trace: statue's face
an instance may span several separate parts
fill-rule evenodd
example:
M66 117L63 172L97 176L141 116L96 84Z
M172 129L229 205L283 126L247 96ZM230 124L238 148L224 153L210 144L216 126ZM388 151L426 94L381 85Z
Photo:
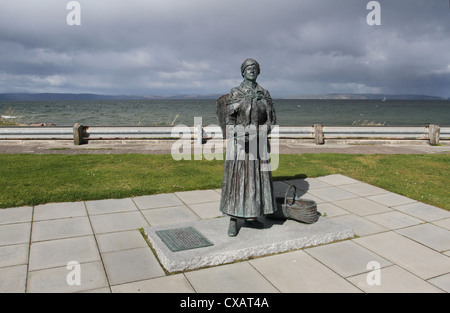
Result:
M256 65L250 65L246 67L243 74L245 79L246 79L253 82L256 81L256 80L258 76L258 70Z

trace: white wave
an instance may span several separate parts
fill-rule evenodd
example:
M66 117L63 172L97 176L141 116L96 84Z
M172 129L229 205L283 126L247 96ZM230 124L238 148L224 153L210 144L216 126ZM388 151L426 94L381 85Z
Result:
M21 118L24 116L13 116L5 115L1 115L1 118L8 119L14 119Z

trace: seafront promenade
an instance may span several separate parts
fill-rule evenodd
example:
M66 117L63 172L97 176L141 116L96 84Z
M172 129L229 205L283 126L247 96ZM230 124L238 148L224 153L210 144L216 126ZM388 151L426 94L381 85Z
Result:
M171 154L171 149L175 141L158 139L158 140L102 140L92 141L86 145L75 146L71 140L0 140L0 153L23 153L46 154L113 154L128 153L151 154ZM446 142L442 141L442 145L436 146L432 146L426 143L397 142L393 143L384 141L372 143L369 142L360 144L350 143L331 143L324 145L317 145L308 141L285 139L279 140L279 154L324 153L375 154L423 154L446 153L450 153L450 145Z

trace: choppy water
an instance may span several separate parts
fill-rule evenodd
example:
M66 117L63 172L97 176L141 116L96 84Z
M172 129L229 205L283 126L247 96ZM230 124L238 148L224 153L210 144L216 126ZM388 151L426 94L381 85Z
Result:
M194 125L194 117L202 117L202 125L218 124L215 100L174 100L116 100L94 101L48 101L26 102L0 102L0 115L24 124L39 123L52 123L58 126L71 126L75 123L79 123L89 126L166 126L183 124L190 126ZM384 102L376 100L281 100L273 99L277 115L277 124L284 126L305 126L315 124L342 126L374 124L394 126L423 126L431 124L438 124L442 126L450 126L450 100L393 100Z

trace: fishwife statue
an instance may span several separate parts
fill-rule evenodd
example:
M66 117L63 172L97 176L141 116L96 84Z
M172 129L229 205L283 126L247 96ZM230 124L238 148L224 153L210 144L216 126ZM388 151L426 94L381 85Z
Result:
M232 237L236 236L238 232L237 223L238 218L245 219L245 226L263 229L264 224L256 219L264 215L273 214L277 208L275 201L269 155L270 148L268 138L272 125L276 124L276 116L272 99L268 91L257 84L256 80L260 72L260 66L255 59L246 59L241 66L241 73L244 79L240 86L233 88L229 94L221 97L217 103L217 111L223 132L227 139L227 151L224 167L220 207L220 211L230 216L230 222L227 234Z

